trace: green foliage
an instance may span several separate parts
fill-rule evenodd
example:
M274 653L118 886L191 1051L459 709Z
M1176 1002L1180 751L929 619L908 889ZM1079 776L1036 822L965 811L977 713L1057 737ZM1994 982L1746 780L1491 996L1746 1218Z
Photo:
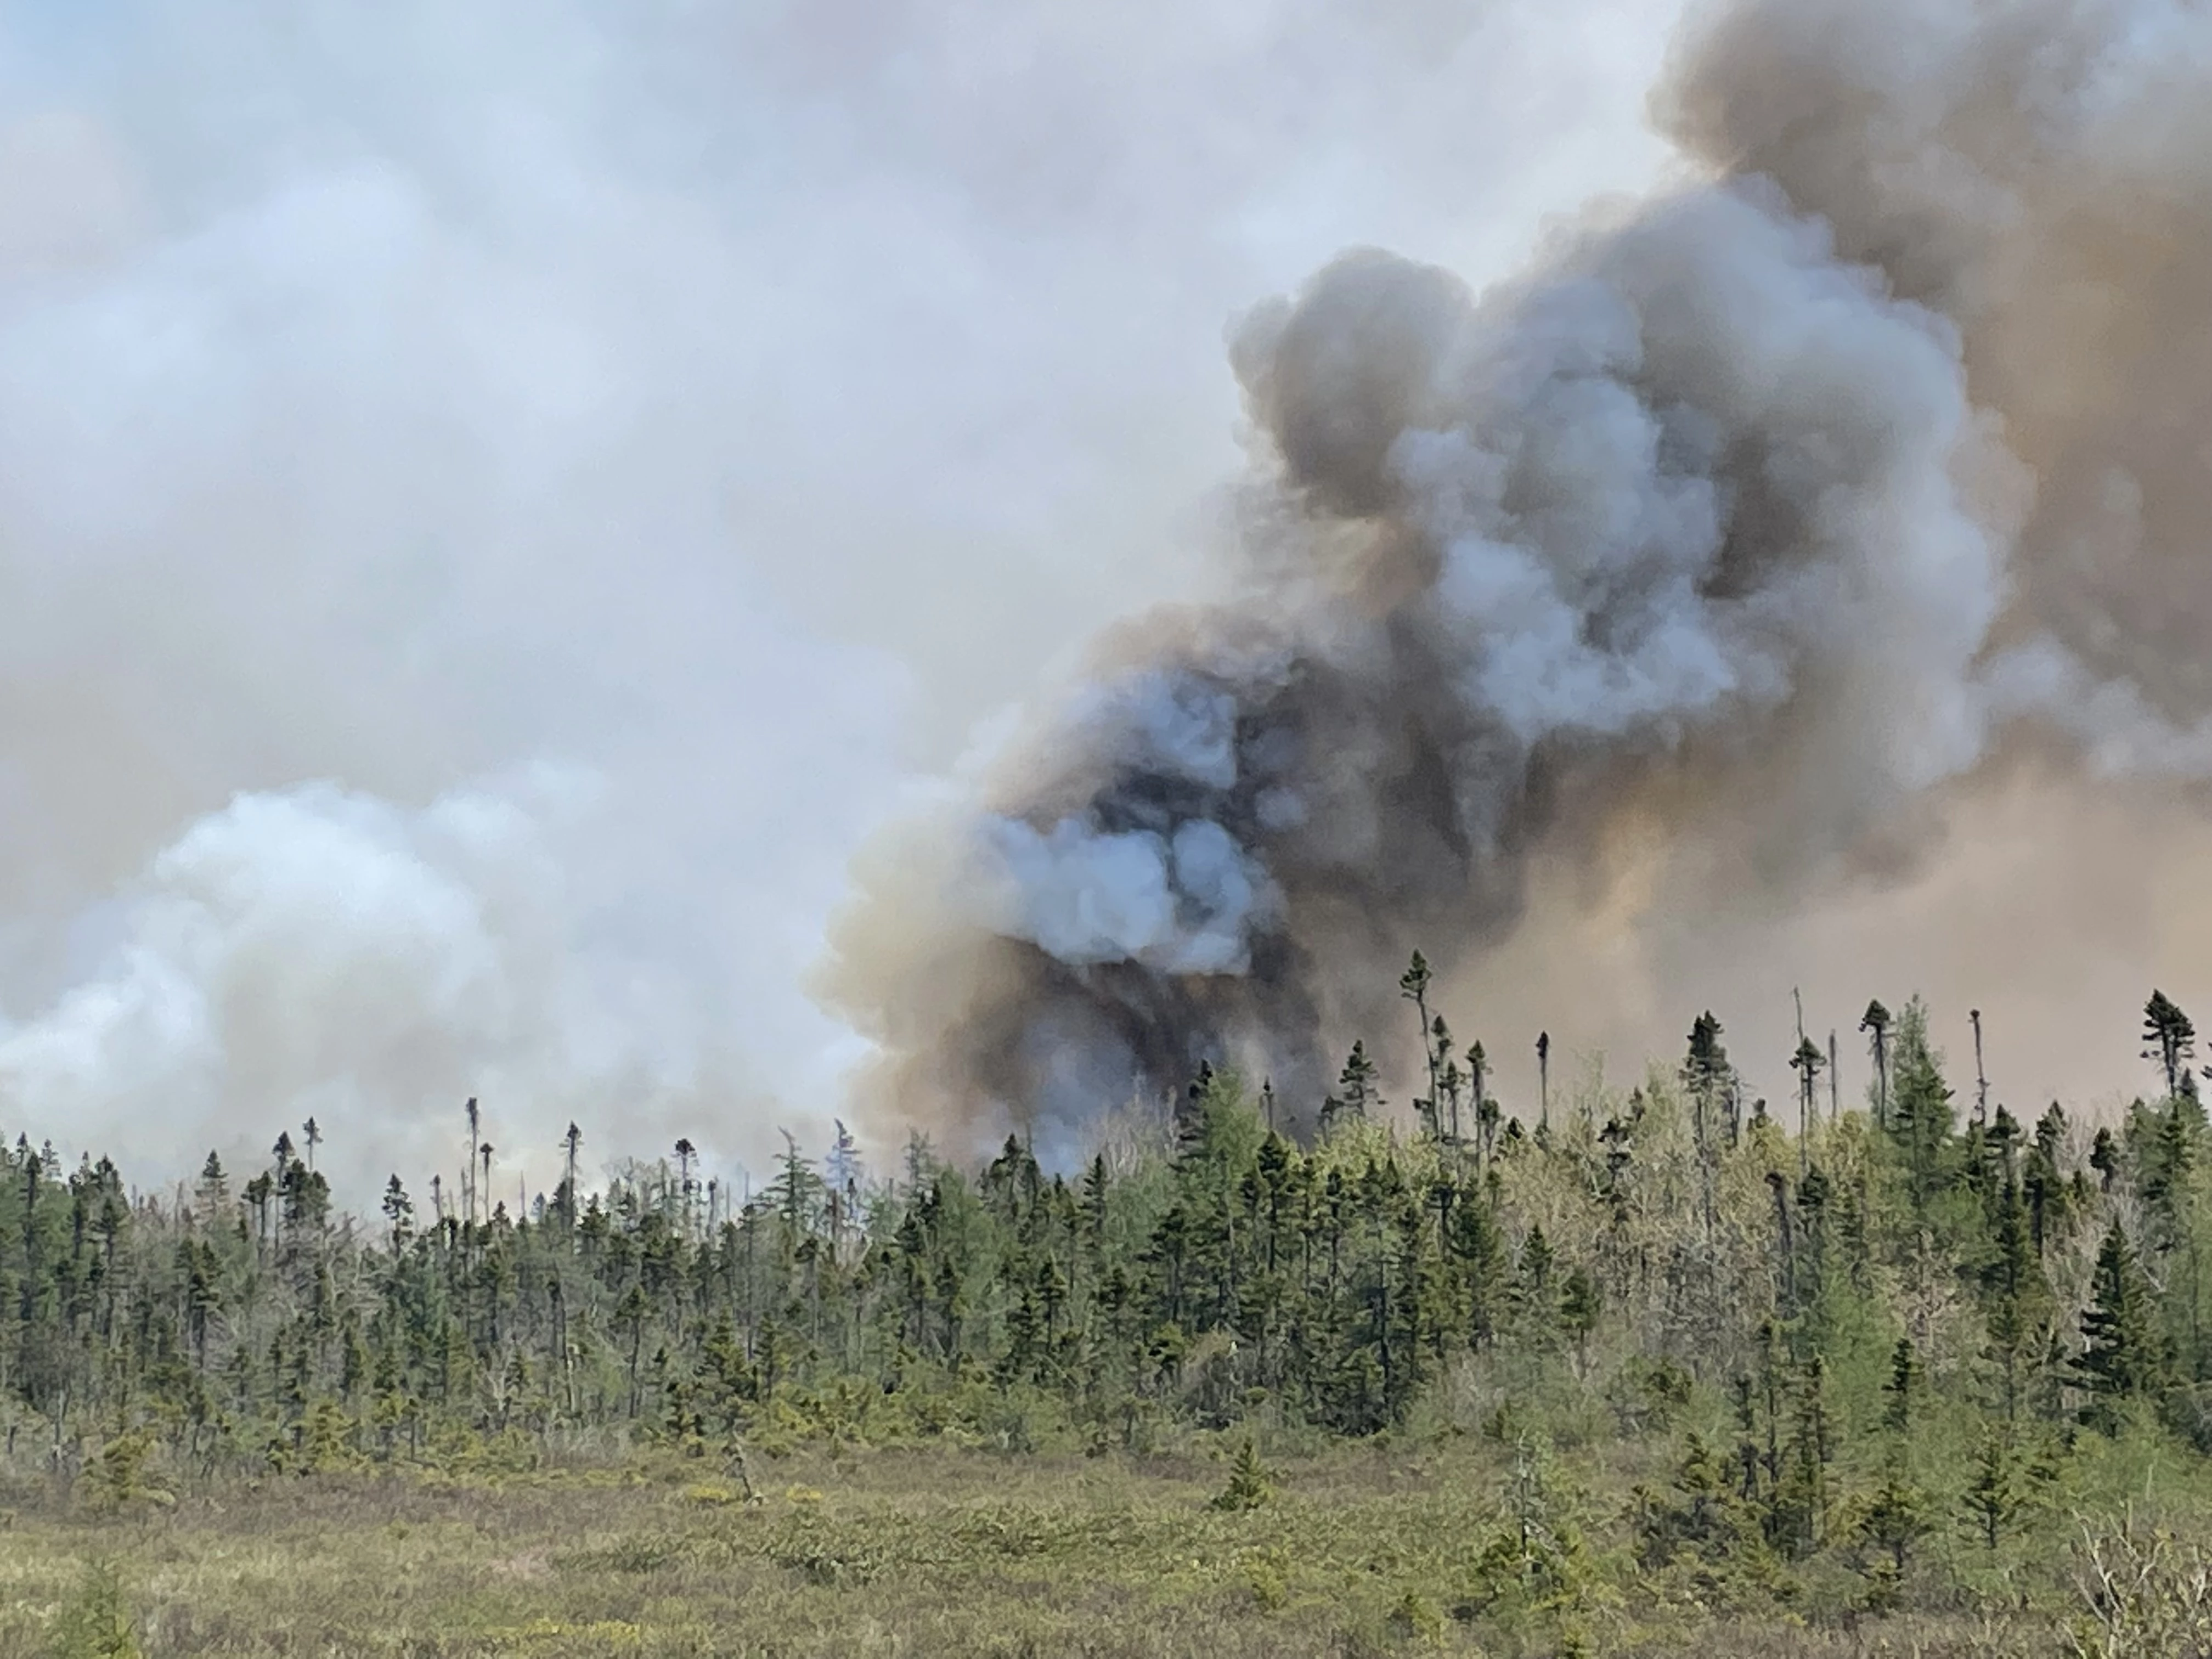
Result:
M145 1504L166 1506L173 1503L173 1495L150 1476L149 1467L156 1448L152 1432L140 1428L117 1436L105 1443L87 1470L86 1483L89 1502L94 1510L113 1513Z
M1670 1571L1685 1582L1701 1604L1716 1607L1738 1605L1767 1593L1778 1580L1778 1566L1758 1512L1739 1489L1738 1473L1692 1431L1669 1487L1662 1492L1640 1486L1635 1495L1638 1559L1648 1571Z
M1611 1549L1701 1606L1903 1605L1937 1573L2006 1571L2090 1467L2212 1447L2212 1289L2203 1282L2212 1180L2185 1016L2150 1009L2152 1056L2172 1091L2091 1142L2055 1105L2028 1123L2003 1107L1961 1128L1922 1004L1867 1012L1887 1071L1865 1113L1741 1115L1739 1078L1710 1013L1692 1026L1686 1059L1626 1091L1555 1079L1549 1127L1532 1135L1492 1095L1477 1042L1459 1055L1417 962L1399 988L1421 1022L1429 1082L1414 1124L1389 1115L1376 1055L1354 1047L1320 1136L1294 1139L1318 1103L1255 1099L1234 1073L1206 1067L1155 1125L1053 1167L1018 1133L969 1168L912 1145L896 1180L871 1181L854 1141L786 1145L774 1182L739 1202L707 1195L690 1152L513 1209L491 1202L475 1122L469 1176L415 1198L392 1176L372 1225L335 1214L324 1177L281 1139L268 1167L237 1181L211 1157L186 1196L139 1201L106 1160L65 1165L24 1140L0 1152L0 1395L19 1476L32 1468L92 1517L141 1512L224 1479L392 1472L475 1480L544 1469L588 1443L679 1461L696 1489L703 1460L936 1443L997 1455L1236 1447L1225 1490L1181 1498L1208 1526L1267 1501L1269 1525L1296 1507L1256 1452L1354 1439L1391 1456L1478 1427L1492 1456L1516 1458L1503 1514L1480 1519L1416 1595L1555 1647L1591 1613ZM1546 1450L1580 1469L1620 1466L1628 1517L1577 1507ZM325 1169L343 1156L342 1124L307 1143ZM1377 1586L1361 1628L1382 1631L1392 1602Z
M1893 1579L1905 1574L1910 1548L1932 1528L1925 1494L1906 1479L1901 1470L1893 1464L1866 1499L1856 1520L1856 1531L1862 1539L1887 1553Z
M2080 1321L2085 1346L2075 1365L2088 1399L2080 1411L2082 1422L2108 1433L2117 1431L2130 1402L2157 1399L2162 1393L2168 1374L2164 1338L2157 1325L2151 1290L2119 1219L2112 1221L2099 1254L2092 1282L2093 1303Z
M1911 1338L1900 1336L1893 1349L1888 1380L1883 1385L1887 1400L1884 1411L1884 1425L1899 1435L1910 1434L1914 1402L1923 1386L1923 1370Z
M142 1650L135 1624L131 1618L119 1574L112 1563L96 1562L87 1567L78 1585L57 1613L52 1632L51 1652L54 1659L140 1659Z
M1258 1455L1255 1443L1249 1436L1243 1443L1234 1460L1228 1485L1211 1501L1213 1508L1225 1511L1241 1511L1256 1508L1267 1503L1273 1493L1273 1486Z
M1323 1100L1319 1117L1324 1133L1346 1121L1358 1122L1367 1120L1381 1108L1382 1102L1377 1088L1378 1070L1362 1042L1355 1042L1340 1073L1337 1091Z
M1442 1639L1447 1626L1444 1613L1432 1600L1410 1589L1403 1595L1389 1614L1387 1622L1392 1633L1401 1641L1431 1644Z
M2179 1096L2189 1078L2188 1064L2194 1054L2195 1029L2190 1018L2160 990L2154 989L2145 1008L2146 1057L2157 1062L2166 1086L2165 1094L2169 1101Z
M1889 1129L1902 1158L1909 1194L1916 1206L1924 1211L1936 1203L1955 1163L1957 1151L1952 1091L1942 1073L1941 1059L1929 1041L1927 1010L1917 997L1907 1004L1891 1038Z
M1995 1425L1984 1430L1976 1459L1972 1479L1966 1492L1965 1506L1988 1550L1993 1553L2020 1513L2021 1504L2015 1455L2008 1434Z
M1279 1612L1289 1603L1289 1592L1284 1572L1278 1564L1270 1559L1252 1562L1246 1569L1246 1584L1255 1608L1261 1613Z

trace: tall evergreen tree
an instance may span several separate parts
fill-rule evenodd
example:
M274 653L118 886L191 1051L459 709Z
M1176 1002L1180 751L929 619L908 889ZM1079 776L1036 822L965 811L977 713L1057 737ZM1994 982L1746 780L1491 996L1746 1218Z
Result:
M1337 1092L1324 1099L1321 1123L1325 1130L1344 1121L1363 1121L1380 1110L1383 1103L1377 1088L1377 1068L1365 1050L1364 1042L1355 1041L1339 1078Z
M1876 1127L1887 1128L1890 1074L1888 1034L1893 1017L1880 1000L1870 1000L1858 1028L1868 1034L1875 1077Z
M2144 1009L2145 1058L2153 1060L2160 1066L2168 1100L2179 1095L2189 1075L2189 1063L2194 1054L2194 1025L2187 1015L2160 990L2154 989Z
M1943 1183L1954 1125L1953 1093L1942 1072L1940 1060L1929 1041L1925 1006L1916 997L1907 1005L1897 1024L1893 1049L1890 1131L1905 1165L1911 1194L1917 1206L1924 1206Z
M2149 1286L2120 1221L2113 1220L2101 1245L2092 1278L2092 1304L2080 1321L2085 1347L2075 1364L2081 1385L2092 1397L2081 1413L2084 1424L2111 1432L2118 1427L2127 1403L2160 1396L2167 1376L2166 1356Z

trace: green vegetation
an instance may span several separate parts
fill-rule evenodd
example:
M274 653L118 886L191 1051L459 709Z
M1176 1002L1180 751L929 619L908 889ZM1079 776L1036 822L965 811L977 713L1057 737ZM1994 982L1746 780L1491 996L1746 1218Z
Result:
M573 1174L523 1217L483 1201L491 1168L471 1103L466 1174L422 1212L397 1176L373 1226L333 1214L313 1124L237 1189L216 1158L175 1202L134 1200L106 1160L65 1171L24 1142L0 1158L1 1652L1321 1653L1432 1649L1496 1654L1672 1652L2186 1653L2212 1629L2212 1346L2202 1269L2212 1193L2188 1017L2160 994L2145 1010L2155 1097L2090 1137L2054 1105L2027 1127L2002 1106L1960 1111L1917 1003L1865 1018L1878 1079L1862 1112L1814 1085L1829 1057L1800 1042L1795 1134L1742 1093L1712 1017L1694 1023L1684 1060L1628 1091L1558 1088L1534 1131L1488 1095L1479 1045L1458 1051L1418 959L1401 983L1430 1044L1410 1135L1393 1129L1366 1050L1354 1050L1310 1147L1273 1133L1273 1100L1210 1071L1159 1126L1117 1124L1072 1178L1043 1171L1018 1138L973 1174L914 1144L896 1178L871 1182L845 1135L819 1166L793 1144L772 1186L737 1206L694 1178L691 1148L587 1194Z

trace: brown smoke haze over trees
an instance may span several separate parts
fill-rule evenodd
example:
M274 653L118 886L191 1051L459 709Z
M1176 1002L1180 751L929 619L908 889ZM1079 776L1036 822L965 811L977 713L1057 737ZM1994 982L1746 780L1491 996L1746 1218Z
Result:
M874 1099L987 1140L1020 1123L1057 1150L1109 1103L1170 1090L1203 1060L1271 1076L1292 1114L1309 1119L1352 1037L1413 1030L1377 993L1414 945L1437 959L1437 1001L1493 1034L1547 1024L1583 1048L1680 1021L1668 992L1778 1006L1792 976L1842 1010L1884 964L1993 1012L2026 1087L2081 1085L2060 1054L2065 997L2102 1006L2124 959L2201 968L2185 921L2207 850L2199 789L2212 757L2207 414L2212 398L2212 202L2203 85L2212 16L2158 3L1938 7L1765 0L1693 14L1651 104L1684 163L1668 188L1558 226L1525 274L1483 293L1437 267L1378 251L1350 251L1232 331L1252 455L1222 599L1121 623L964 800L890 832L837 933L832 994L886 1055Z

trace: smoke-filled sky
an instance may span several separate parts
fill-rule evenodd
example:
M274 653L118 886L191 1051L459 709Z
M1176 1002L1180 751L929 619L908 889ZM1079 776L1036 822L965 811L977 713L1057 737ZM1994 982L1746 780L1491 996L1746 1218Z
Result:
M808 975L868 832L914 810L1109 617L1220 592L1248 465L1231 330L1349 245L1384 245L1486 283L1525 260L1550 216L1680 168L1643 118L1674 19L1668 5L1242 0L1211 5L533 3L0 3L0 1127L118 1154L142 1181L185 1172L213 1146L235 1161L313 1114L347 1196L453 1164L464 1096L481 1096L501 1168L543 1184L570 1116L599 1154L652 1153L687 1133L725 1173L841 1109L862 1043L809 996ZM1700 1003L1802 970L1770 942L1756 969L1655 1000L1637 971L1577 966L1578 1012L1543 1012L1563 1044L1670 1041ZM1944 992L1984 965L1965 948L1923 979ZM1501 1032L1538 1017L1528 998L1496 1004Z
M0 2L0 1126L121 1155L141 1181L263 1151L312 1113L346 1196L453 1165L465 1096L482 1097L503 1182L545 1183L571 1116L597 1155L652 1154L688 1133L726 1175L841 1112L889 1140L915 1115L957 1145L1039 1112L1066 1125L1220 1033L1279 1069L1302 1113L1347 1035L1404 1014L1390 988L1410 944L1445 964L1439 1004L1526 1111L1536 1030L1632 1074L1712 1006L1755 1093L1786 1094L1793 984L1817 1033L1923 989L1955 1059L1983 1006L1996 1094L2024 1109L2129 1086L2144 994L2212 993L2203 901L2207 580L2211 22L2177 0L1741 0L1677 40L1675 7L1625 0L1226 0L1212 5L414 3Z
M2126 1088L2136 1008L2154 981L2189 998L2204 965L2192 885L2207 866L2203 785L2212 751L2211 617L2212 428L2212 11L2166 0L1720 0L1685 27L1650 106L1684 165L1637 200L1594 204L1501 284L1412 250L1352 250L1239 320L1230 339L1252 452L1216 595L1118 624L969 787L885 834L837 931L830 992L882 1049L871 1081L896 1109L978 1142L1021 1125L1064 1156L1115 1097L1170 1095L1202 1060L1267 1073L1307 1121L1351 1039L1388 1032L1401 1079L1413 1031L1391 981L1417 946L1443 969L1437 1004L1504 1054L1542 1022L1567 1046L1663 1054L1701 1003L1733 1022L1753 1091L1778 1092L1789 989L1803 987L1813 1033L1853 1024L1869 994L1929 990L1955 1034L1969 1001L1990 1013L1996 1098L2032 1113L2049 1094Z

